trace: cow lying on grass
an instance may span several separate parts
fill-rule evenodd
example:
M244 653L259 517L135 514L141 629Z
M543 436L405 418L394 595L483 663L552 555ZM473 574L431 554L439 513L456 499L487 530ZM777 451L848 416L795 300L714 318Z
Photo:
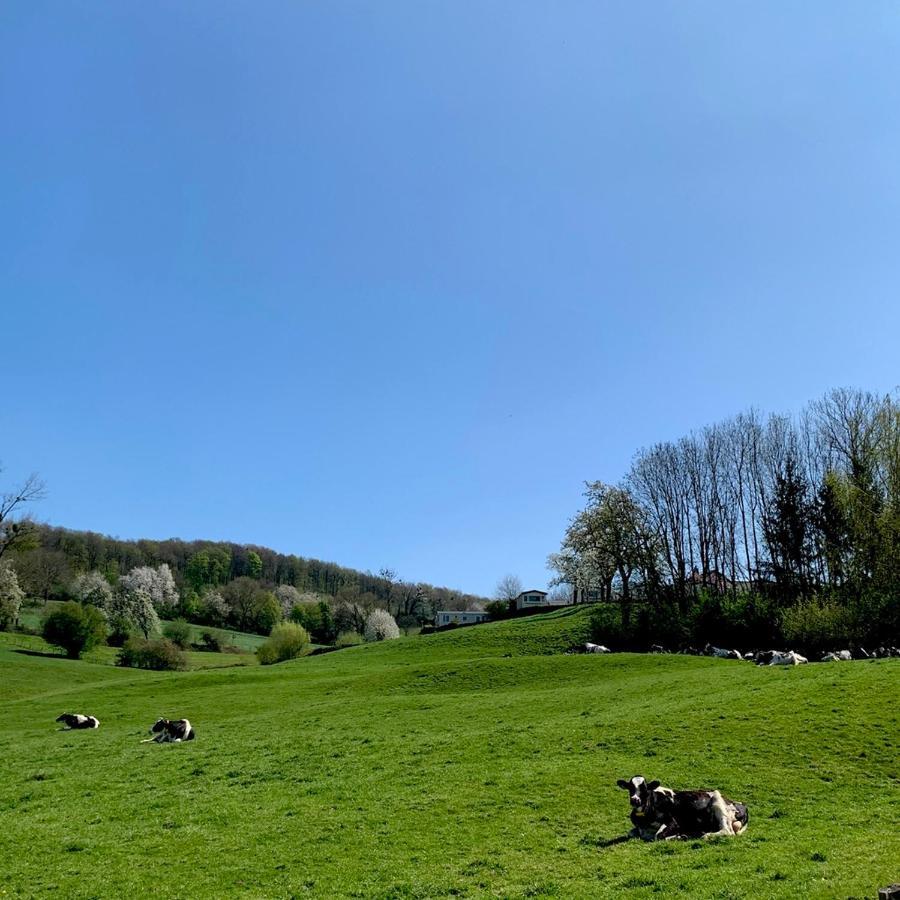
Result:
M148 731L155 736L144 740L141 742L173 743L193 740L196 733L187 719L171 720L160 717Z
M717 790L699 790L677 791L661 786L659 781L648 782L641 776L636 776L627 781L620 779L616 784L629 792L633 828L630 835L647 841L737 835L746 830L749 819L747 807L724 796Z
M93 716L88 716L80 714L65 713L56 718L56 722L65 724L65 730L94 729L99 728L99 720Z

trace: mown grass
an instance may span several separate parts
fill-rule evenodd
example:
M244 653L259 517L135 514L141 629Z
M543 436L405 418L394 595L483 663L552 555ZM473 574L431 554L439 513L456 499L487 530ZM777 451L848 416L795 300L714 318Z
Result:
M580 610L372 645L268 667L160 674L0 651L0 754L5 770L0 786L0 890L15 895L134 896L150 893L164 876L166 895L177 897L551 897L868 897L900 875L900 703L900 661L886 660L777 670L703 658L655 656L566 656L558 653L587 628ZM750 830L734 840L658 844L608 843L627 830L627 801L614 782L639 772L677 787L714 786L751 806ZM190 717L199 735L194 743L173 746L140 745L147 726L159 715ZM92 713L104 723L98 732L57 732L52 718L64 709Z

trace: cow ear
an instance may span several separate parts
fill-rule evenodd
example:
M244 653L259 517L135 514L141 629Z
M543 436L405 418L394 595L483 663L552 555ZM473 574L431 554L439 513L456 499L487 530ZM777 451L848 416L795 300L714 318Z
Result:
M653 791L654 790L660 786L660 781L656 780L650 782L647 786L649 790Z
M627 790L629 789L629 785L625 780L621 779L620 778L617 782L618 787Z

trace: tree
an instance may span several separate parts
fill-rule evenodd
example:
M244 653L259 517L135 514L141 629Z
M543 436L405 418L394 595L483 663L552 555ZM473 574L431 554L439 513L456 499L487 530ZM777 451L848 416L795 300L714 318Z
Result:
M6 630L11 626L17 624L20 609L25 596L19 585L15 571L6 565L0 565L0 631Z
M509 603L513 601L522 593L523 589L521 580L516 576L512 574L507 574L498 581L494 593L494 597L497 601Z
M95 606L105 611L109 610L112 602L113 590L106 578L99 571L93 571L82 575L77 576L72 585L72 593L78 602L85 603Z
M618 581L618 594L623 630L629 629L633 594L632 585L636 573L645 584L655 585L658 550L654 534L641 507L627 488L612 486L597 481L587 483L585 493L587 503L584 509L574 517L567 531L559 557L551 559L553 564L568 576L581 580L586 587L597 586L601 599L611 600L614 582Z
M0 559L7 551L29 549L37 545L34 525L27 516L19 516L20 511L29 504L42 499L46 494L45 484L33 473L15 490L0 495Z
M283 618L288 618L292 610L300 601L300 593L293 585L283 584L277 586L274 591L275 596L280 604Z
M178 606L180 599L170 568L167 564L162 564L155 568L148 566L136 567L120 579L119 588L127 593L140 594L146 595L157 612L169 616L174 613Z
M372 642L398 638L400 634L396 621L385 609L375 609L369 615L365 624L364 637L367 642Z
M251 630L261 634L271 631L282 619L282 610L277 598L269 591L261 591L254 597L253 616Z
M201 611L204 621L210 624L220 626L225 624L227 620L229 612L229 606L225 599L219 591L215 590L208 590L203 596L201 600Z
M43 637L49 643L62 648L69 658L76 659L83 653L102 643L107 633L106 620L102 612L93 606L70 602L61 605L47 616L43 624Z
M11 556L22 586L29 596L50 600L55 594L63 592L63 588L70 580L71 574L66 555L60 551L39 547L23 552L17 552Z
M146 639L159 628L159 619L154 602L153 590L156 579L150 575L154 570L143 567L144 571L134 570L120 579L117 591L114 593L109 612L111 619L123 620L139 630Z
M258 580L261 576L263 568L262 560L259 554L255 551L250 550L247 557L248 571L250 577Z

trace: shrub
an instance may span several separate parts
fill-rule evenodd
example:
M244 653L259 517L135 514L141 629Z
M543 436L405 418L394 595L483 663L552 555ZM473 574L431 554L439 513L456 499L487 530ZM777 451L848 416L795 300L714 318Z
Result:
M815 654L831 650L844 648L852 641L853 625L851 612L831 599L818 598L805 601L801 601L794 606L784 611L782 615L782 631L787 642L798 645L806 652Z
M214 634L208 631L202 633L198 646L201 651L210 652L221 652L222 646L220 639Z
M61 605L48 614L43 624L42 635L47 642L63 649L69 658L77 659L85 652L103 642L107 633L107 626L105 617L96 607L69 602Z
M308 632L301 626L292 622L284 622L274 626L268 639L256 649L256 653L261 664L267 665L296 658L302 655L307 651L310 642Z
M131 635L133 630L130 621L124 616L120 614L114 614L108 617L109 633L106 640L108 645L115 647L122 647Z
M487 603L484 608L489 615L492 621L508 618L512 615L509 602L499 600L495 600Z
M116 664L120 666L154 670L170 670L179 671L187 668L187 656L173 643L166 638L151 640L132 635L126 642L117 657Z
M400 634L396 621L385 609L375 609L369 615L366 621L364 635L366 642L372 642L398 638Z
M335 643L335 647L342 648L359 645L363 643L363 637L357 631L342 631L336 638Z
M164 630L164 636L181 649L186 651L190 646L192 630L186 619L177 619L167 624Z
M15 571L6 565L0 568L0 631L5 630L17 623L20 609L24 598L24 593L19 585Z

